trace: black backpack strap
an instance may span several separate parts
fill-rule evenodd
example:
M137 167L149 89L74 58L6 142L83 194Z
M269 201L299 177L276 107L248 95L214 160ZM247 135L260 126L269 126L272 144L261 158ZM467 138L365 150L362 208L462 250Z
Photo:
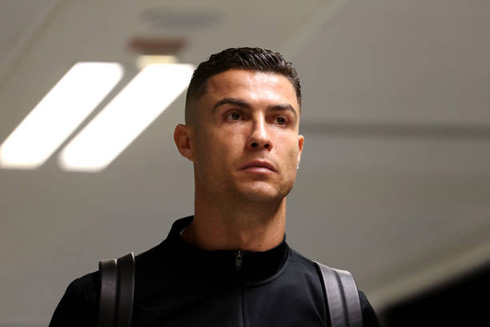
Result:
M315 262L317 269L321 273L330 320L330 326L335 327L363 327L363 321L358 290L354 278L349 272L329 267L320 263Z
M118 312L116 319L116 327L130 327L133 307L134 296L135 272L134 274L135 266L135 259L133 252L119 258L118 261L119 281Z
M117 262L114 258L113 260L99 261L99 268L101 280L100 294L98 318L98 327L113 327L115 324L116 303L117 293L118 276L117 269Z
M131 322L134 294L134 274L135 258L132 252L117 259L107 260L99 262L99 268L101 280L99 308L97 327L129 327Z

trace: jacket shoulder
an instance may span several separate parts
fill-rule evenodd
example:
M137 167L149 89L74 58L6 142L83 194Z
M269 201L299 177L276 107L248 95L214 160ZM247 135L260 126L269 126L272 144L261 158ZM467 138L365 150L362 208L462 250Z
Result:
M358 289L359 297L364 324L364 327L380 327L380 324L377 315L366 296L362 291ZM291 253L294 261L298 264L305 266L311 275L313 273L318 280L322 279L313 261L297 252L291 248ZM323 297L325 301L325 296L323 296ZM323 285L321 288L323 289Z
M100 283L100 276L98 272L93 272L71 282L67 288L53 315L49 327L73 326L95 326L96 321Z

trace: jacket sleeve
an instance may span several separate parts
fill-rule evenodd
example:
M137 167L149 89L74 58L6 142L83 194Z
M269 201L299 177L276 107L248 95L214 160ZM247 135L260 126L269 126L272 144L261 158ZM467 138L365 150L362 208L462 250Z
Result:
M100 282L98 273L92 273L73 281L68 287L65 293L54 312L49 327L96 327L98 306L99 288Z

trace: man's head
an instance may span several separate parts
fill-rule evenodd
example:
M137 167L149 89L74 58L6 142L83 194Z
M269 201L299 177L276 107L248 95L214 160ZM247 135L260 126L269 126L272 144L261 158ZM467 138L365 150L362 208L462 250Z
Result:
M299 133L300 109L300 91L299 82L294 68L279 55L267 50L246 48L226 50L213 56L197 68L189 88L186 111L186 125L178 125L173 136L180 153L194 164L196 198L206 198L209 203L210 198L229 201L282 202L293 186L303 146L304 138Z
M187 91L185 113L185 120L187 125L193 125L198 122L198 115L196 111L196 102L207 92L207 81L213 76L228 70L239 69L250 71L273 73L281 75L287 78L291 83L295 90L298 104L301 108L301 89L300 82L295 69L292 64L284 59L281 54L266 49L245 47L243 48L230 48L222 51L216 54L211 55L209 59L198 66L193 75Z

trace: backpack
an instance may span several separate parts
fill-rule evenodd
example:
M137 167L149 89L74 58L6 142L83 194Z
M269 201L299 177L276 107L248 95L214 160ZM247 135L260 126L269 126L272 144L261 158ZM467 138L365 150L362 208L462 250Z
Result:
M134 294L134 272L135 260L134 253L131 252L117 259L107 260L99 262L99 269L101 278L100 299L99 304L98 327L130 327L132 313ZM330 326L335 327L363 327L363 321L358 290L353 276L347 271L332 268L317 262L314 262L320 276L330 319Z

